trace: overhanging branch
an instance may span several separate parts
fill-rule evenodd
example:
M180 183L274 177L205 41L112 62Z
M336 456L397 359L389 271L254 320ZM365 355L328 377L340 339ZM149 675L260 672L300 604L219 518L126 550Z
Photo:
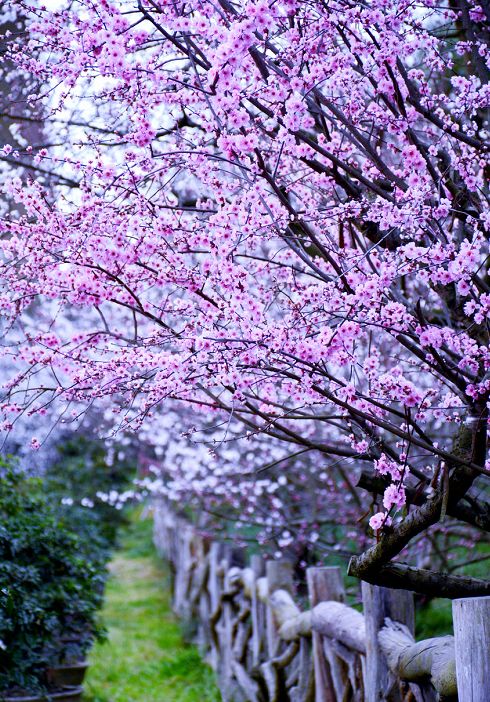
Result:
M376 585L397 589L411 590L418 593L435 597L440 597L452 599L464 597L490 596L490 581L464 576L457 576L430 570L417 568L401 563L393 563L371 570L358 569L358 557L354 556L349 563L348 574L359 577L366 581Z
M490 507L489 505L467 495L464 499L471 499L471 506L465 504L461 501L456 503L448 503L447 514L454 518L469 524L484 531L490 532ZM372 494L383 494L390 481L382 476L378 476L368 471L362 471L356 486ZM428 500L427 496L423 490L421 491L414 488L406 487L407 504L421 506Z

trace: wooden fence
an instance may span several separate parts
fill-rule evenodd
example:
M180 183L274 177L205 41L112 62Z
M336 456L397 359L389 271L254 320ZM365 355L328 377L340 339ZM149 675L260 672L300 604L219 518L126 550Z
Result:
M288 561L265 561L254 555L248 565L241 563L230 546L203 538L192 525L180 518L163 502L156 501L154 512L154 537L158 552L172 565L174 610L188 626L195 625L194 638L216 672L223 702L436 702L490 702L490 597L455 600L453 606L455 636L438 637L415 643L414 638L414 606L412 593L402 590L391 590L362 583L363 613L346 605L341 570L336 567L312 567L307 570L307 586L310 608L302 612L295 602L292 567Z

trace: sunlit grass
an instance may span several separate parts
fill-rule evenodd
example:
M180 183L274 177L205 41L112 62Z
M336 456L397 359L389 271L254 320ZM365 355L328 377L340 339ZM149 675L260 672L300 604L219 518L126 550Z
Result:
M168 577L153 550L151 543L151 521L135 521L123 538L121 548L112 562L103 616L109 633L108 641L95 647L90 656L90 666L86 682L85 702L217 702L220 698L215 685L213 672L202 661L195 647L183 644L179 625L171 611L169 591L165 586L168 582Z

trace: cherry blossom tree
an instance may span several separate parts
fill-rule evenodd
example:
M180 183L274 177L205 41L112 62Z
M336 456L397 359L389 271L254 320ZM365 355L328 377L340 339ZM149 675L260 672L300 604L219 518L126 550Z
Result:
M355 461L333 457L303 448L293 451L284 443L266 434L246 435L240 423L227 417L200 415L174 403L151 427L151 431L142 430L139 434L141 449L139 464L143 477L136 482L138 496L150 494L163 499L174 510L192 520L201 533L230 541L236 546L260 546L261 552L273 557L285 557L294 562L300 579L304 581L304 567L324 561L346 565L350 557L371 543L372 533L362 517L369 513L371 499L368 494L357 491L352 486L362 475ZM454 520L447 520L432 527L430 535L422 534L412 540L405 554L408 561L422 567L429 565L453 573L468 562L468 549L474 549L482 535L469 526L463 527ZM476 551L471 561L483 560L486 554ZM386 487L381 482L380 493Z
M340 464L349 493L359 483L378 505L369 522L377 541L351 560L350 573L374 583L451 597L489 593L489 583L403 563L407 546L452 522L489 532L487 437L490 361L487 318L490 306L488 177L489 3L388 0L279 0L196 2L83 0L54 9L17 3L27 19L27 42L11 41L8 58L41 87L28 98L33 109L42 110L52 137L48 148L24 148L33 157L32 178L6 178L3 191L20 209L3 219L0 309L10 330L2 354L19 368L5 384L3 430L9 431L19 415L44 413L53 403L76 416L82 406L108 402L116 428L150 430L171 399L241 422L251 437L263 433L294 451L326 457L333 473Z
M301 568L328 554L334 554L345 560L354 553L352 543L368 545L370 539L359 515L363 502L360 495L349 487L353 472L344 481L342 466L324 456L314 456L306 448L292 451L282 442L261 433L252 437L245 434L241 422L218 416L200 415L186 407L176 405L159 418L157 437L154 424L151 433L139 432L142 451L139 463L143 478L137 482L139 489L165 499L177 511L184 509L187 517L194 518L196 525L205 534L220 534L220 538L232 540L236 545L259 544L262 551L274 556L282 555L292 559ZM178 425L180 434L174 430Z

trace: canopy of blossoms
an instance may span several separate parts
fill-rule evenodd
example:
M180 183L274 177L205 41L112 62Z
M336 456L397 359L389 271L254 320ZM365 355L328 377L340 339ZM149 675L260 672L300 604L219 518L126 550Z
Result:
M488 171L489 44L487 6L471 2L310 0L189 2L85 0L54 10L18 3L28 34L6 37L8 63L35 86L27 102L32 114L43 114L47 144L4 144L3 156L23 167L22 177L4 179L5 198L16 206L3 218L0 308L9 332L2 353L19 368L5 385L3 430L8 431L23 412L42 413L54 402L77 415L80 406L110 400L116 425L135 431L150 425L172 398L234 417L253 435L262 431L282 442L336 459L344 458L347 482L352 463L365 468L364 487L381 477L382 507L370 520L379 542L351 563L351 573L382 583L410 582L419 590L434 591L441 585L433 573L389 563L409 543L448 515L486 531L490 522L486 444L490 360L487 317L490 309ZM11 118L30 119L13 98L5 107ZM488 585L475 582L467 587L481 593Z

